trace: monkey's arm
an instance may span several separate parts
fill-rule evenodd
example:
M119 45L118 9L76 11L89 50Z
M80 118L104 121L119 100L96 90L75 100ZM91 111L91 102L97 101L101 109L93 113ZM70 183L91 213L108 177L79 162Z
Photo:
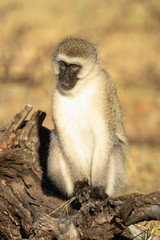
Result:
M110 96L108 96L110 104L111 104L112 109L110 109L110 115L112 120L112 122L114 118L114 122L115 126L114 127L116 131L116 135L120 141L121 142L127 145L127 141L124 127L123 114L122 109L117 93L116 87L114 82L110 76L111 75L107 74L107 78L108 84L109 89L107 93Z

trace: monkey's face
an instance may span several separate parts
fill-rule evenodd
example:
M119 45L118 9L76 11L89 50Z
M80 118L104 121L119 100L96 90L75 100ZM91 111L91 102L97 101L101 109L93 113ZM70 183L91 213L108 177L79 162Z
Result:
M79 78L77 77L79 76L77 76L81 68L81 66L76 64L70 64L69 62L69 64L63 61L59 61L58 64L59 64L59 68L58 83L61 88L65 90L69 90L73 88L76 84Z

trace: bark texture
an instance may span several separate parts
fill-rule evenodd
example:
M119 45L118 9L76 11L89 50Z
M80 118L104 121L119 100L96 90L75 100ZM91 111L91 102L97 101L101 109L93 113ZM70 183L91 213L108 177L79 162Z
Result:
M39 110L34 112L27 122L26 118L33 107L27 104L7 125L0 129L0 238L9 239L99 239L130 239L133 235L128 231L128 226L143 220L160 220L160 192L155 192L147 195L137 194L133 194L106 199L102 201L91 198L85 200L80 204L76 204L77 199L67 200L63 197L47 178L46 171L46 163L48 152L50 130L41 126L46 114ZM84 187L80 193L85 195L91 190Z

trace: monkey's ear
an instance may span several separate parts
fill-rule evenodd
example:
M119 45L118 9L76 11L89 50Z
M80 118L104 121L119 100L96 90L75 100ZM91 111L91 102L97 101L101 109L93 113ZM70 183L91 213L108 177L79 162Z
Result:
M57 75L60 73L59 66L58 62L54 59L53 58L52 65L53 70L56 76Z

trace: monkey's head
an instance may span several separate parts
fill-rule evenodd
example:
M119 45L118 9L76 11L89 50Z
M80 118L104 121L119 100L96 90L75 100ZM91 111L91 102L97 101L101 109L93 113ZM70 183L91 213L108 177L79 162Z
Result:
M83 81L83 79L88 77L93 68L97 62L97 54L95 46L91 43L85 40L77 38L67 38L58 44L55 52L53 56L53 68L54 72L57 77L57 83L60 88L64 90L70 90L76 85L78 81Z

